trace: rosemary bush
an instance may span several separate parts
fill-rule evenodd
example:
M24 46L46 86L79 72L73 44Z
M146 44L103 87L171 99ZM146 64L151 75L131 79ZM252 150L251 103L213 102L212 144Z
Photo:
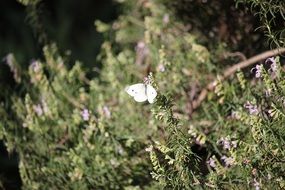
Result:
M255 15L257 15L260 20L262 24L262 25L258 28L263 30L270 43L272 47L278 46L276 47L284 47L285 39L284 32L285 32L284 28L285 12L284 6L285 8L285 2L281 0L271 1L262 0L258 1L254 0L236 0L237 4L244 4L248 6Z
M102 64L102 68L95 67L92 71L86 70L78 60L71 68L66 67L67 57L61 54L55 44L44 40L43 58L33 60L27 70L20 67L11 53L4 59L11 69L16 85L16 90L11 88L2 93L1 111L0 136L10 153L14 151L19 155L19 169L24 189L212 189L285 189L284 141L285 137L284 123L285 103L284 69L278 56L264 60L262 64L252 66L252 71L240 71L227 80L221 80L217 77L226 66L219 64L215 56L225 49L222 45L217 49L208 49L200 43L195 34L189 33L189 28L175 18L174 13L168 10L162 1L141 1L125 0L119 1L124 12L112 25L95 20L95 28L106 37L98 59ZM124 90L126 86L144 81L145 76L158 91L158 95L154 104L135 102ZM207 93L207 98L195 111L192 104L197 97L202 88L215 79L215 91ZM28 6L35 6L39 1L19 1ZM92 75L97 77L87 77L86 73Z

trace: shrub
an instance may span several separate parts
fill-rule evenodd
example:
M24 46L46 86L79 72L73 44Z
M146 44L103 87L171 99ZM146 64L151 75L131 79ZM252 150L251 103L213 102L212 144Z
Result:
M9 92L1 106L1 136L9 152L16 151L19 156L19 169L24 189L196 189L214 188L219 189L284 188L284 143L285 135L283 127L284 119L284 73L279 57L267 59L264 64L256 65L252 70L253 80L247 71L240 71L233 77L226 80L222 77L216 77L224 68L215 56L225 49L221 45L219 49L209 50L199 43L196 36L188 32L188 28L184 25L159 1L138 1L126 0L124 8L127 14L123 14L111 26L96 20L95 26L105 37L101 52L98 58L102 64L102 68L94 68L94 71L86 71L78 60L71 69L66 67L66 58L60 54L55 44L47 43L43 49L44 58L32 61L28 71L18 72L19 68L14 59L7 57L6 61L13 71L19 90ZM154 104L135 102L124 90L126 86L144 81L145 76L159 93ZM202 88L210 81L216 81L214 92L208 92L207 99L194 109L193 104ZM98 76L90 78L86 77L86 73Z

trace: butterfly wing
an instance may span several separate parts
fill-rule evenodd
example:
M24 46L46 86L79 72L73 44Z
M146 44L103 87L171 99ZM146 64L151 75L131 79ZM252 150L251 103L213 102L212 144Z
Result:
M150 85L147 85L146 89L147 99L149 103L153 103L155 98L156 98L157 94L156 90Z
M146 85L142 83L137 83L139 84L136 84L126 87L125 91L131 96L135 98L133 99L138 102L143 102L147 100L148 98L146 92Z

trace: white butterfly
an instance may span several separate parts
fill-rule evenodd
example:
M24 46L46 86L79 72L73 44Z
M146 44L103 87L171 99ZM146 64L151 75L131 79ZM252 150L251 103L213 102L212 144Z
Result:
M139 83L137 84L136 84L126 87L125 90L130 96L134 97L134 100L138 102L143 102L147 100L148 100L149 103L153 103L155 98L156 98L157 94L156 90L150 85L148 84Z

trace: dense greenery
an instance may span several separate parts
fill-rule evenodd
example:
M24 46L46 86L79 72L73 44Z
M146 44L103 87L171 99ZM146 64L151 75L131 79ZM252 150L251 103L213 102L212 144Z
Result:
M102 68L87 69L77 60L70 69L66 64L69 55L62 55L55 44L46 39L41 23L36 20L39 0L19 0L22 4L26 5L34 22L40 42L43 46L43 59L33 59L27 71L21 67L11 53L4 58L13 73L15 86L1 89L1 108L0 137L5 143L8 153L16 152L19 156L19 169L24 189L187 189L285 189L285 132L283 123L285 122L285 84L283 79L285 75L280 56L269 58L247 70L239 71L226 80L219 77L227 67L239 59L224 54L230 52L232 47L217 39L205 43L207 37L197 28L193 32L170 6L172 1L118 0L122 14L111 24L95 21L96 30L105 37L97 61L102 64ZM145 77L156 88L158 95L154 104L135 102L124 90L126 86L144 81ZM216 81L214 91L209 91L206 98L201 105L194 109L193 104L202 90L210 81ZM276 39L280 46L285 45L282 36L276 35L271 39ZM255 1L239 1L240 4L257 6ZM285 9L278 9L282 16ZM271 22L266 23L270 29Z

